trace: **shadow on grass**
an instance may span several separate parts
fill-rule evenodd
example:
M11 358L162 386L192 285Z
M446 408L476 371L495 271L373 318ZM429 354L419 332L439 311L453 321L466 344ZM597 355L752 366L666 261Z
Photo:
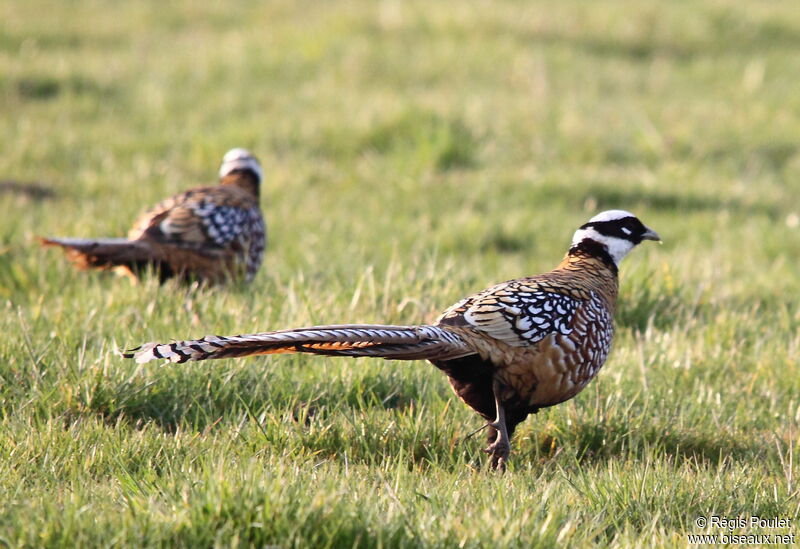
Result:
M187 372L162 377L148 383L128 382L112 385L106 380L99 381L95 387L90 401L84 403L82 411L99 414L109 425L124 421L135 427L148 423L154 423L170 434L179 429L204 430L221 421L236 423L247 417L290 414L293 420L307 424L324 418L333 410L345 407L357 410L382 409L386 410L407 408L422 398L413 384L389 375L373 375L351 379L336 378L327 383L313 381L292 383L282 376L272 387L268 378L269 374L249 369L204 377Z
M729 10L708 14L709 28L703 36L671 38L657 35L661 24L654 13L652 17L642 19L640 28L646 29L651 26L650 32L643 32L633 37L626 37L611 33L593 35L587 33L579 34L530 28L496 27L495 32L515 36L519 41L547 46L551 45L572 48L595 57L623 59L634 62L648 62L660 57L683 62L711 57L748 55L783 49L792 50L800 48L800 30L784 21L774 19L760 22L743 17Z
M4 194L21 196L35 200L42 200L55 197L56 193L52 188L41 182L28 182L9 179L0 180L0 194Z
M716 147L703 154L694 155L711 160L717 163L725 161L733 162L742 166L757 164L764 165L772 171L779 172L783 170L789 162L793 160L800 151L800 147L794 142L777 140L773 142L752 145L732 143L728 145Z
M570 185L560 185L549 183L538 189L543 198L571 205L574 209L579 209L590 203L593 211L599 211L623 207L628 210L649 209L665 212L674 212L679 213L728 211L745 214L759 214L769 216L780 215L781 209L776 205L759 202L746 202L735 197L715 196L707 196L682 192L671 193L662 190L639 188L624 189L609 184L587 183L581 191Z
M76 95L86 95L106 100L116 93L115 89L108 85L102 84L89 77L77 74L71 74L65 77L59 78L48 75L33 75L23 76L14 81L13 86L14 91L18 97L24 100L43 101L54 99L62 94L69 93Z
M548 459L562 452L572 452L580 463L591 463L632 458L643 460L654 454L663 454L683 460L690 460L701 464L718 465L729 460L742 461L757 459L763 454L763 446L753 441L744 441L722 432L702 433L691 431L678 432L655 424L638 431L626 423L598 423L578 423L566 434L551 433L547 429L535 435L533 442L535 449L531 458L537 457Z
M685 142L672 143L661 150L646 150L629 143L609 143L600 145L599 157L606 163L619 166L632 166L643 165L654 167L668 160L681 163L691 162L695 164L730 165L742 170L757 166L761 166L772 172L780 172L794 159L800 149L796 143L789 141L776 141L765 143L738 142L733 140L730 142L709 147L705 144Z
M611 37L584 35L578 36L551 31L519 32L518 36L525 41L546 45L562 46L575 49L596 57L606 57L621 58L633 61L648 61L658 57L663 57L679 60L687 60L700 55L704 55L708 53L701 44L685 43L677 43L655 40L647 37L636 38Z
M41 33L37 35L21 32L10 32L7 27L0 35L0 50L13 54L18 54L21 50L26 49L53 51L66 51L95 48L107 50L123 47L128 43L128 39L121 35L109 33L105 34L91 34L84 32L74 32L61 29L53 33Z

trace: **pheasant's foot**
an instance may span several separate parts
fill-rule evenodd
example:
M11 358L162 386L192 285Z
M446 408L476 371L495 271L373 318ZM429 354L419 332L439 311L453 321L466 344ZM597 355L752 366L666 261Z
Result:
M510 446L507 441L503 440L499 435L497 440L486 448L484 452L490 455L490 461L492 469L502 472L506 471L506 466L508 461L508 457L510 453Z

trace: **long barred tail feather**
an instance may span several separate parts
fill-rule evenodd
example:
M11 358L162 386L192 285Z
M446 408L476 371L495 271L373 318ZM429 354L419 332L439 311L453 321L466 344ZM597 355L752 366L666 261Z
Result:
M207 336L197 340L179 341L165 344L149 343L123 353L124 358L134 358L138 364L161 358L178 363L195 360L241 357L264 354L293 353L307 353L336 356L373 357L401 360L434 359L448 359L466 356L475 352L459 335L445 328L427 325L414 326L366 325L329 325L236 336Z
M123 238L102 238L94 239L72 238L39 238L42 246L59 246L65 250L69 259L75 263L79 268L86 269L93 268L106 269L118 266L133 266L153 259L153 252L147 244L138 240L130 240Z

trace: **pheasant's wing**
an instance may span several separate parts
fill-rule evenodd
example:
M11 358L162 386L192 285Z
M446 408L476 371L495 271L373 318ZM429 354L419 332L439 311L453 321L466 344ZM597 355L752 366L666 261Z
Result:
M257 205L236 188L219 186L192 189L161 202L142 215L137 221L128 236L132 239L147 237L161 242L201 248L226 248L236 241L248 230L256 216L260 218Z
M440 325L466 327L486 334L513 347L531 346L553 333L568 335L573 331L573 320L585 303L581 295L573 292L560 292L557 286L535 278L515 280L499 284L456 303L442 314L436 323Z

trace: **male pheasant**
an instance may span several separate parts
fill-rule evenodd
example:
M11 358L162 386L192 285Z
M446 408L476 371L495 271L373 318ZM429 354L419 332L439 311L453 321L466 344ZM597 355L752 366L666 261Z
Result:
M194 188L160 202L140 216L126 238L42 238L42 244L62 247L77 267L84 269L118 269L135 277L148 268L154 269L163 281L174 276L184 279L218 283L233 278L252 280L262 261L266 240L266 230L259 204L262 171L258 160L245 149L235 148L225 154L220 168L218 185Z
M536 276L507 281L463 299L445 311L433 325L401 326L379 325L330 325L235 336L207 336L201 339L163 344L147 343L122 355L141 363L160 358L178 362L278 353L299 353L406 360L427 359L447 375L456 395L490 423L489 446L486 450L495 468L504 469L510 450L510 438L516 426L532 413L575 397L597 373L609 354L613 331L613 316L618 290L618 262L643 240L660 240L659 236L628 211L612 210L598 214L577 230L566 256L554 270Z

